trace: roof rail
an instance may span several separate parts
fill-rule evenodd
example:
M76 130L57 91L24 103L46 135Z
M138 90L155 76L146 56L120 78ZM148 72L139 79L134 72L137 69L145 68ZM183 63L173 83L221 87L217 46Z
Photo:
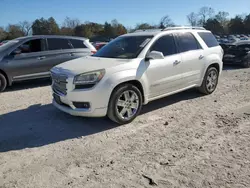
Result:
M167 27L164 29L163 30L163 31L174 30L190 29L197 30L207 30L203 27L199 27L187 26L183 26L179 27Z
M198 27L194 26L196 27L190 26L179 26L175 27L167 27L163 29L140 29L133 32L133 33L142 32L158 32L162 31L175 30L191 29L196 30L207 30L203 27Z
M143 32L157 32L158 30L158 32L163 30L162 29L139 29L141 30L137 30L132 33Z

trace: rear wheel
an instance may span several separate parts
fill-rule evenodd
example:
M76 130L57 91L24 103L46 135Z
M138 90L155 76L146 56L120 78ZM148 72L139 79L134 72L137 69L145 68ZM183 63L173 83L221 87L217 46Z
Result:
M0 73L0 92L4 91L7 86L7 81L4 75Z
M120 124L126 124L132 122L140 112L141 111L142 103L142 95L139 89L133 85L131 84L124 84L115 89L110 99L108 110L108 116L111 120Z
M217 86L218 82L219 74L218 70L214 67L210 67L206 72L206 73L203 79L203 82L200 88L199 89L200 92L207 95L213 93L215 90Z

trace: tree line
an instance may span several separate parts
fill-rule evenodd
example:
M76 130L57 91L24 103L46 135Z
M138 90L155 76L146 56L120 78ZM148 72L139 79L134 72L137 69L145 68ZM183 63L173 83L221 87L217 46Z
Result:
M127 28L122 24L115 19L110 22L106 22L103 24L93 22L89 22L81 23L79 19L74 19L66 17L64 21L60 26L53 17L47 19L43 18L37 19L33 22L24 21L17 24L10 24L5 28L0 26L0 41L4 40L8 40L23 36L32 35L64 35L77 36L89 38L96 40L105 41L118 36L135 30L142 29L150 29L163 28L176 25L168 15L166 15L160 20L158 24L153 25L148 23L142 23L138 24L133 28ZM220 11L216 13L213 8L209 7L202 7L196 12L192 12L187 15L187 19L188 23L192 26L201 26L211 31L215 34L221 35L230 34L250 34L250 14L237 15L234 17L230 17L229 13L224 11Z

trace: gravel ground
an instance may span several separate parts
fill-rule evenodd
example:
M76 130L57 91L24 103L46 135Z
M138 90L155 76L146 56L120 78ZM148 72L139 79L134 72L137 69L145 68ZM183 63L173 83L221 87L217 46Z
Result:
M0 188L56 188L69 187L73 188L84 187L91 188L124 187L162 187L166 188L183 187L214 187L227 188L250 187L250 73L250 69L228 69L223 71L218 88L215 93L209 96L203 96L192 90L152 102L143 108L143 112L133 123L123 126L117 126L105 118L97 119L73 117L57 110L51 104L51 91L47 80L34 81L15 85L7 91L0 94Z

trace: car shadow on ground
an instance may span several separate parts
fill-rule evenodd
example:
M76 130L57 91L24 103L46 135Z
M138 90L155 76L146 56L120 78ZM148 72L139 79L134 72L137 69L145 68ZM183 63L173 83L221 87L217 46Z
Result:
M30 80L19 82L13 83L13 85L6 88L7 89L3 92L11 92L21 90L30 89L34 88L47 86L51 85L51 79L49 78L45 78L41 79Z
M87 136L109 130L117 127L118 125L112 122L107 118L87 118L71 116L58 110L51 104L45 105L36 104L25 109L12 112L6 114L0 115L0 152L4 152L29 148L39 147L70 139ZM154 101L143 107L141 114L149 113L153 111L173 104L183 100L187 100L203 96L194 90L190 90L178 94Z

